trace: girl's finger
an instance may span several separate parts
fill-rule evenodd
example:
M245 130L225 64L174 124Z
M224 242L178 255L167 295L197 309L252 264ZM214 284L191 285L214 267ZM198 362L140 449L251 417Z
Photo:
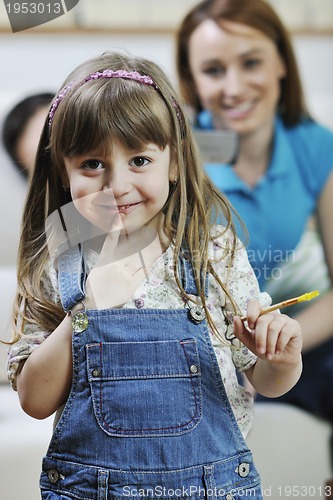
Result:
M112 263L112 257L114 254L117 247L118 242L120 234L124 227L122 222L125 214L118 212L115 217L110 230L107 234L104 242L102 248L100 255L97 261L96 266L100 266Z
M256 322L254 331L246 329L242 321L237 317L234 318L234 334L243 344L260 357L267 357L268 359L272 359L276 353L277 345L281 331L284 327L285 321L281 319L279 314L268 314L259 317Z
M261 356L264 355L269 359L272 359L274 357L276 350L276 346L280 333L284 327L286 323L286 317L282 317L280 314L274 313L269 313L259 317L256 323L255 333L255 337L257 353Z
M299 324L294 320L289 318L289 320L285 326L281 331L276 347L276 354L281 354L287 347L289 343L290 347L292 344L296 343L296 348L301 345L302 341L299 329Z
M246 315L249 329L253 330L255 328L255 324L259 315L261 310L261 306L257 300L253 300L248 303L247 308L247 313Z
M257 346L260 342L260 347L258 347L258 353L263 354L270 360L275 356L277 343L282 330L284 328L285 322L280 316L279 314L269 314L267 318L263 318L264 327L264 331L262 334L261 327L262 329L261 321L258 320L256 330L256 336L257 338L257 331L259 331L258 340L256 337ZM260 334L261 338L259 339Z
M244 344L247 348L253 352L255 352L255 338L253 332L247 329L242 321L239 316L234 316L233 320L234 330L234 334L237 339Z

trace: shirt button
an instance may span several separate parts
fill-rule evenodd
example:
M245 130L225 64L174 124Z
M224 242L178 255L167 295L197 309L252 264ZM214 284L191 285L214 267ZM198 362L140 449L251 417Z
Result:
M194 374L198 373L198 367L195 365L191 365L190 367L190 371L193 375Z
M60 477L60 476L59 472L55 469L50 469L48 472L48 478L50 482L50 483L54 484L58 482Z

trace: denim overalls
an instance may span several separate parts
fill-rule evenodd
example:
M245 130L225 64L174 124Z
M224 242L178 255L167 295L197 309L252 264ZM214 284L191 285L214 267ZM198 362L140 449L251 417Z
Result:
M123 500L166 499L230 499L249 498L262 499L260 480L251 455L242 436L226 394L205 318L192 318L188 308L178 310L156 309L131 309L87 310L89 325L83 332L73 332L73 378L71 391L61 416L55 428L43 465L40 483L43 499ZM59 261L59 285L64 309L68 310L84 298L85 271L80 246L62 255ZM186 260L180 260L181 273L185 290L195 296L196 290L190 266Z

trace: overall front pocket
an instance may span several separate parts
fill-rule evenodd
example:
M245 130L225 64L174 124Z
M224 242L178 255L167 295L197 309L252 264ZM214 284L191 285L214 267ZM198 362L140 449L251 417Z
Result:
M110 436L146 437L151 436L167 436L183 434L195 428L202 418L201 373L196 341L192 338L183 340L95 343L86 345L88 378L90 385L95 416L100 427Z

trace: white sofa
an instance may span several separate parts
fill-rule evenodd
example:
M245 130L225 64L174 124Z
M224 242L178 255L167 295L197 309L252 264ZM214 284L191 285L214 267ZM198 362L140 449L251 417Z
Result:
M41 460L47 449L47 445L50 439L52 432L52 417L42 421L38 421L25 414L20 407L17 395L9 386L1 385L0 390L0 494L1 500L38 500L40 497L38 484L41 467Z
M247 439L250 448L253 452L255 462L261 474L265 498L271 498L275 500L297 497L318 500L324 497L324 486L332 476L330 464L330 458L329 441L331 437L331 425L293 406L286 404L268 402L270 403L256 403L255 408L255 421Z

